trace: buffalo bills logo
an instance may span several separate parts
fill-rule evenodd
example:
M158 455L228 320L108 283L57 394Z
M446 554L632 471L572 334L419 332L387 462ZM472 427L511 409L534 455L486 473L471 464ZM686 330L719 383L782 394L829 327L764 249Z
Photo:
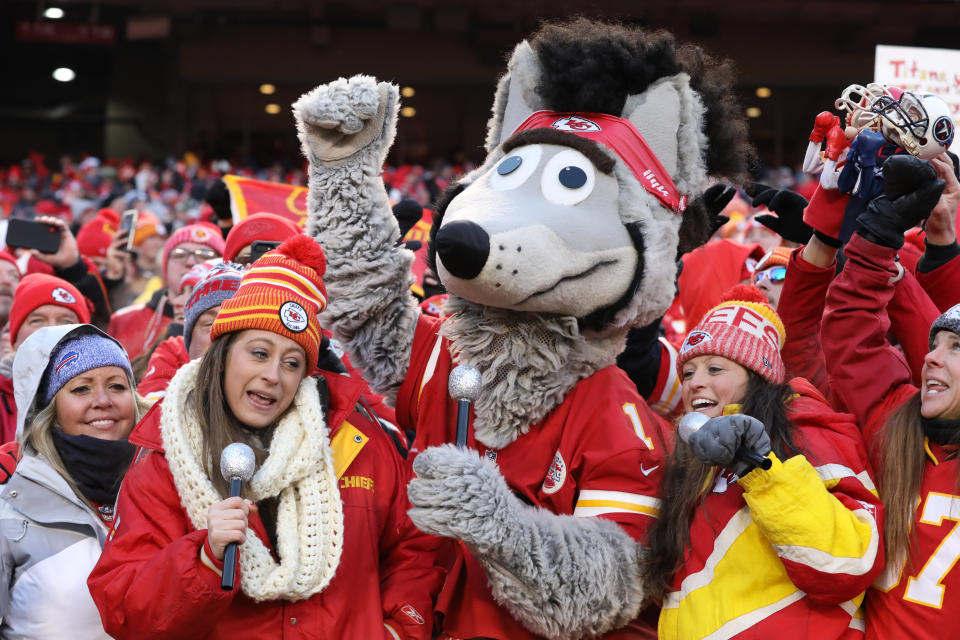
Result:
M67 290L61 287L57 287L51 292L51 296L54 301L60 304L75 304L77 301L75 297Z
M576 133L593 132L599 132L603 129L596 123L588 119L576 116L569 116L554 121L551 125L552 128L563 131L568 131Z
M55 371L58 373L65 367L69 366L77 360L79 356L77 352L73 351L70 351L62 355L55 368Z
M294 333L299 333L305 330L308 325L308 315L304 308L296 302L288 301L281 306L279 310L279 315L282 325Z
M940 116L933 124L932 133L935 140L943 146L949 146L953 139L954 135L954 124L950 117L946 116Z
M680 352L683 353L703 342L706 341L712 340L712 336L708 333L704 331L693 331L688 336L681 348Z
M546 494L553 494L560 490L564 484L567 473L565 462L559 450L555 454L554 458L542 484L542 491Z

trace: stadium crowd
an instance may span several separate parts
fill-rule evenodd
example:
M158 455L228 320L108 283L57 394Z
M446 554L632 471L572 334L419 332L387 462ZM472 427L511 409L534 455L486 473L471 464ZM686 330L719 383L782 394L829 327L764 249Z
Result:
M324 278L330 258L287 210L241 214L229 175L293 188L305 186L305 167L250 169L187 154L164 164L63 156L54 162L36 154L0 171L0 207L7 247L0 252L0 560L0 638L226 638L231 637L454 638L438 610L455 622L507 615L501 609L457 611L487 584L450 594L450 577L470 570L439 537L421 532L408 515L415 434L405 416L373 390L321 320L330 305ZM631 330L614 379L632 385L658 419L679 427L658 477L658 500L638 527L649 594L620 638L703 636L853 638L953 637L958 604L960 396L960 185L957 158L942 149L924 159L886 141L882 179L870 193L863 174L848 192L808 170L777 169L738 189L718 183L706 191L715 231L709 243L682 255L674 302L662 319ZM397 240L423 257L427 232L417 226L446 190L475 167L385 167L383 177L401 233ZM237 440L249 444L258 473L241 495L221 473L221 451ZM425 258L411 286L424 315L443 316L445 294ZM43 251L13 232L22 219L54 238L55 249ZM810 139L819 152L827 127L819 119ZM736 629L710 618L736 611ZM243 592L221 588L236 572Z

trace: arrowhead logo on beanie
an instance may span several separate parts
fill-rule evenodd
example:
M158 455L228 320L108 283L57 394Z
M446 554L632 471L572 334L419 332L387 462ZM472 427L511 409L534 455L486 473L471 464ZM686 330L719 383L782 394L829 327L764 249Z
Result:
M716 355L728 358L753 371L774 384L783 384L785 377L785 368L780 352L785 340L785 331L782 321L767 301L763 293L754 286L737 285L724 296L724 301L708 311L695 329L688 336L681 348L677 360L677 370L681 372L683 364L692 358L703 355Z

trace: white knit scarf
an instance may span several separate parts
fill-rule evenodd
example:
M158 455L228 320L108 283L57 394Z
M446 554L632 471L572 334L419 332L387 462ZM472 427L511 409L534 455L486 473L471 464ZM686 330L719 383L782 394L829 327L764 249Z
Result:
M268 456L248 484L249 494L254 502L279 495L277 514L277 551L281 561L277 564L266 546L249 527L246 531L246 541L239 546L240 587L244 594L257 601L282 599L292 601L305 599L323 590L333 577L340 561L343 541L343 513L327 428L314 380L306 377L299 387L293 405L277 423L270 445ZM186 407L187 394L195 385L200 360L195 360L180 369L171 381L163 401L160 425L165 454L180 498L193 526L198 530L207 528L206 518L209 507L222 500L205 471L202 461L202 436L194 411Z

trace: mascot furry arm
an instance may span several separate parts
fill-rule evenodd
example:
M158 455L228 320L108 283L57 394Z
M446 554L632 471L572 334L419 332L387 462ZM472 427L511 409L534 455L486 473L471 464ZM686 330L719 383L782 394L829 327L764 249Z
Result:
M705 241L710 231L707 213L693 204L680 216L684 200L703 190L708 170L731 175L743 170L747 135L738 107L730 100L729 74L692 49L675 50L671 36L581 20L566 26L546 27L535 37L518 45L499 85L488 132L486 163L453 188L435 218L430 244L439 275L450 295L447 310L454 312L440 328L452 360L476 366L483 375L483 392L475 407L475 441L495 450L521 444L524 434L547 419L585 379L613 365L630 326L644 326L662 315L673 298L677 254ZM646 598L639 568L642 549L616 522L600 517L577 517L523 504L509 487L512 472L470 451L442 445L424 450L413 463L418 477L408 487L412 519L423 531L462 540L486 571L494 597L528 630L554 639L596 636L625 625L638 614ZM362 75L317 87L294 104L300 141L310 162L308 232L316 237L329 257L325 279L330 301L325 317L375 390L395 400L410 366L418 313L409 291L411 253L395 246L399 236L379 174L394 134L398 101L396 87ZM578 135L596 122L560 116L592 112L630 140L591 140ZM553 112L555 121L517 132L537 112ZM638 471L620 466L610 470L624 478ZM649 154L638 162L631 148ZM629 444L639 455L644 445ZM635 128L645 141L636 144Z

